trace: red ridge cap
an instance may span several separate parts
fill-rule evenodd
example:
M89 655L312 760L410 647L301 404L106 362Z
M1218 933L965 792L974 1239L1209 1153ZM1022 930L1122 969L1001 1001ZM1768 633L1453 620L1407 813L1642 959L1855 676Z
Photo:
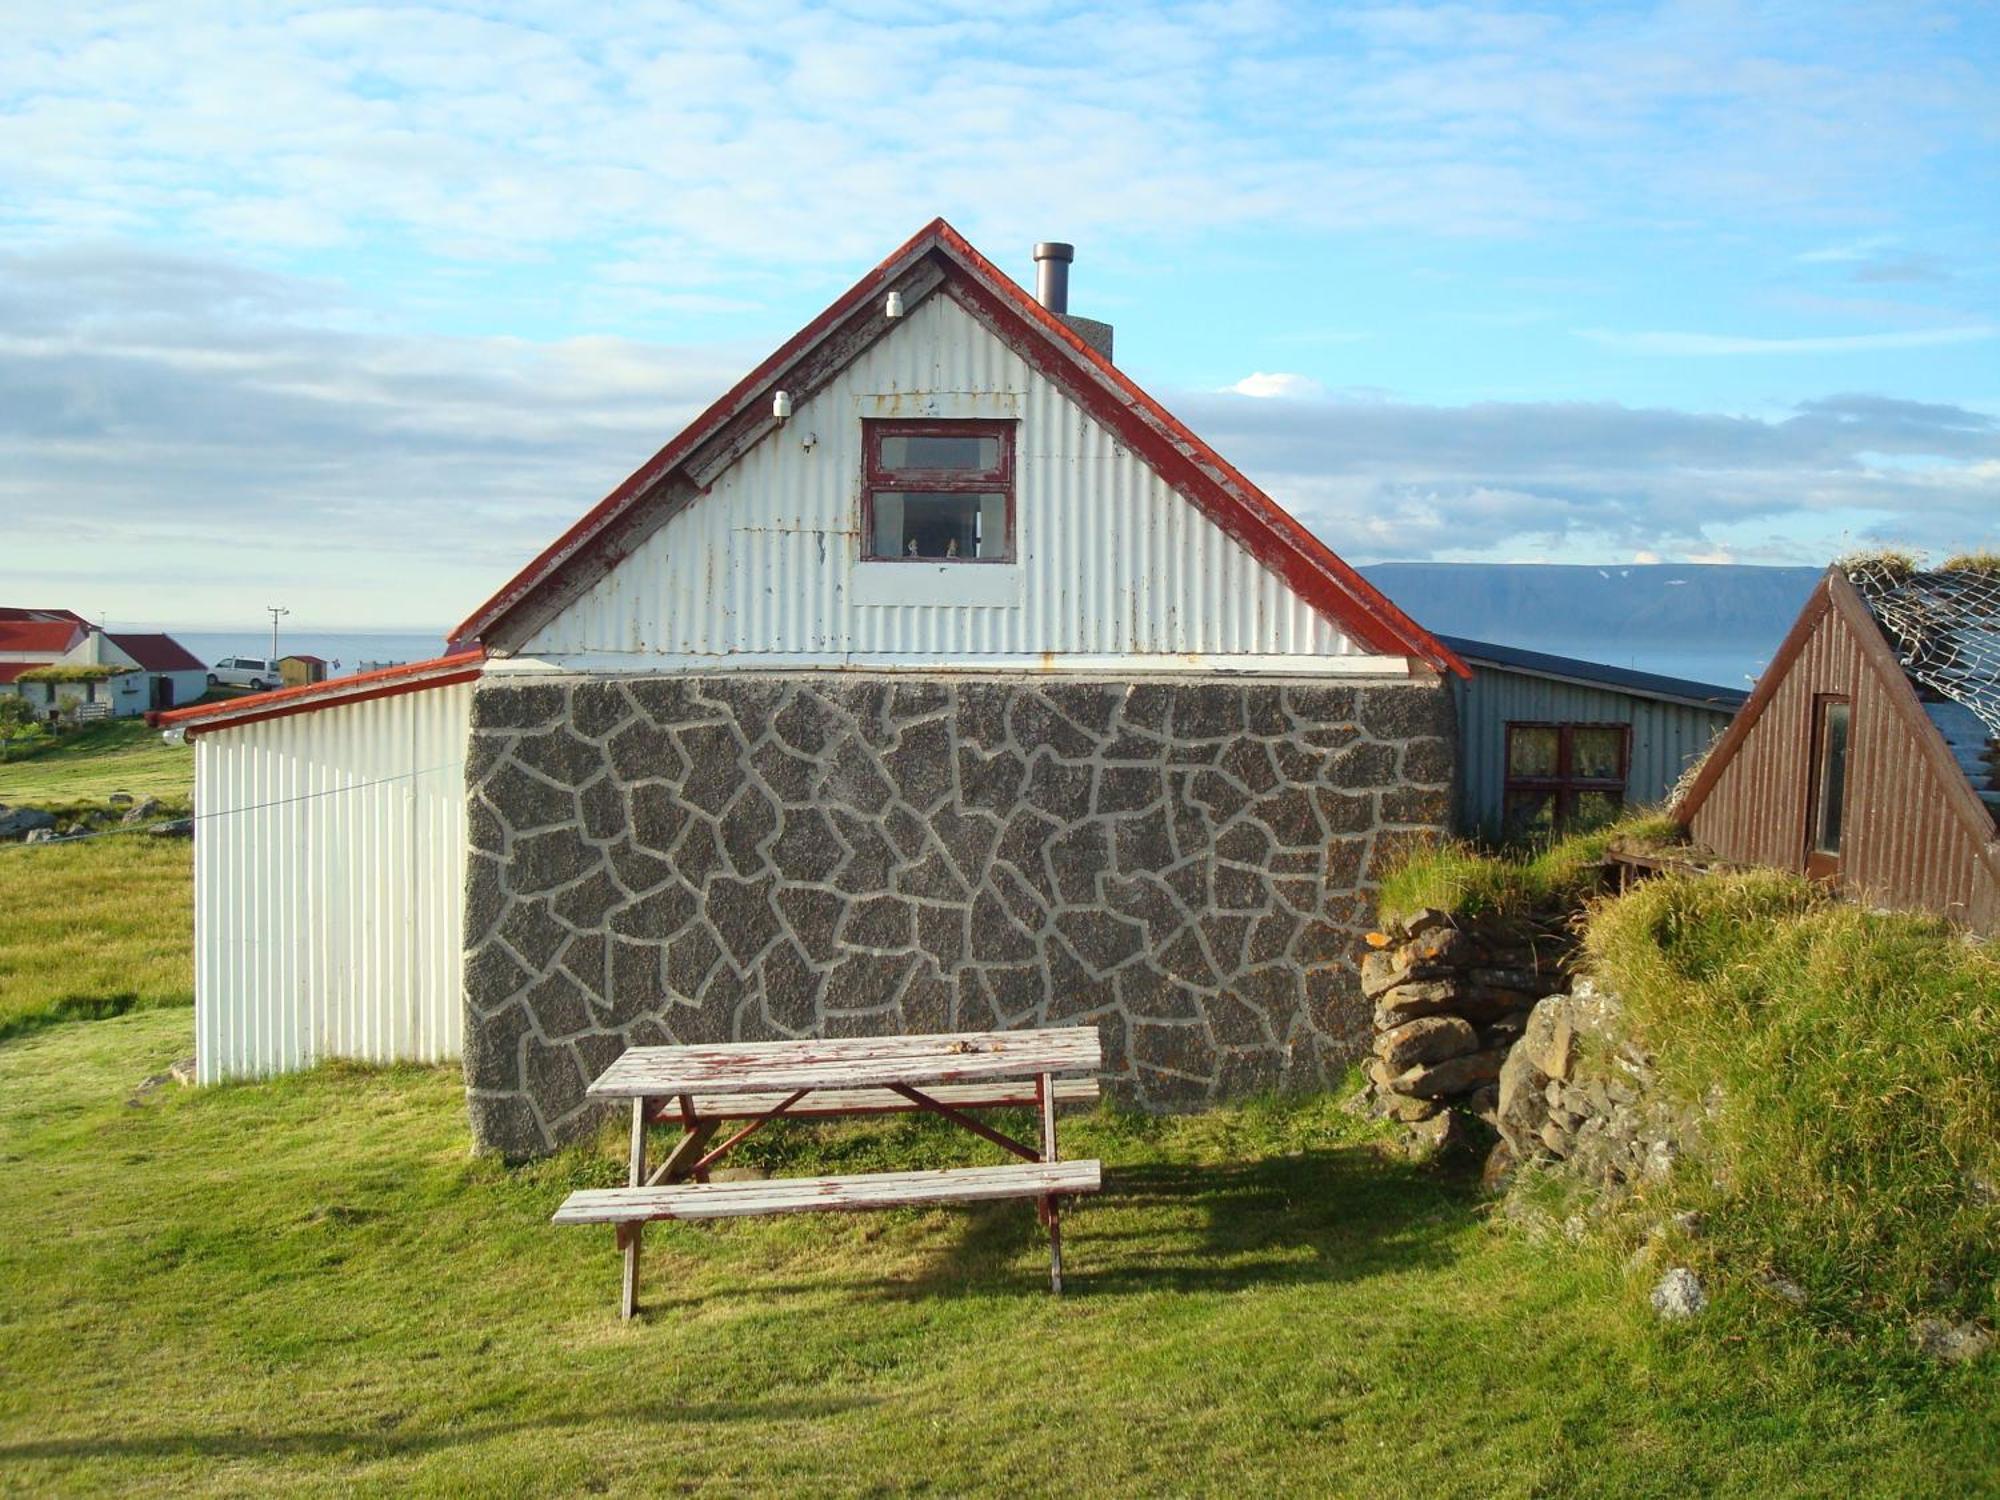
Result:
M322 682L278 689L221 702L146 713L146 722L156 728L184 727L190 736L273 718L472 680L480 674L486 657L482 648L475 647L427 660L403 664Z

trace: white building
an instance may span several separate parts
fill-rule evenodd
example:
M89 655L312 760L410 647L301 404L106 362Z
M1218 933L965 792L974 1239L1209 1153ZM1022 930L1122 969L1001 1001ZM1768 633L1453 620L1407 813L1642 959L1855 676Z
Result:
M505 1152L538 1151L589 1126L583 1083L633 1042L1094 1021L1106 1037L1114 1086L1157 1107L1327 1076L1366 1036L1352 959L1383 858L1449 816L1451 655L1109 361L1109 329L1066 315L1067 246L1042 247L1038 302L938 220L891 255L633 474L459 627L467 653L360 685L333 683L166 717L198 739L201 1076L264 1071L338 1053L429 1056L462 1040L476 1140ZM355 883L390 903L355 924ZM297 810L307 796L363 809L355 817ZM400 911L406 946L387 953L378 927ZM463 849L463 927L438 892L457 887Z

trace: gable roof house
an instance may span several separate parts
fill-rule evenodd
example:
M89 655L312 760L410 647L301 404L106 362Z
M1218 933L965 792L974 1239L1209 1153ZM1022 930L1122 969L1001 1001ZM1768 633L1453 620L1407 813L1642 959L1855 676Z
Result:
M267 1071L349 1048L380 1056L462 1049L476 1143L510 1153L540 1152L593 1126L584 1086L628 1044L1096 1023L1116 1088L1147 1106L1170 1107L1282 1082L1315 1083L1364 1050L1368 1023L1353 967L1382 862L1404 841L1447 825L1452 771L1450 677L1465 666L1111 362L1109 328L1067 315L1068 246L1038 246L1040 298L1025 293L940 219L920 231L739 382L466 619L442 661L162 717L197 739L198 869L200 1076ZM393 932L365 920L310 938L310 912L380 900L411 916ZM226 816L239 806L344 783L320 813ZM315 855L266 842L296 816L321 819ZM286 894L258 906L239 887L274 856Z
M74 695L86 703L105 705L99 712L123 717L194 701L206 690L206 668L168 634L108 632L67 610L0 608L0 690L18 693L39 709L54 711L63 696ZM40 668L102 668L101 680L38 680L34 675Z
M1935 911L1983 934L2000 930L2000 603L2000 575L1968 568L1912 573L1865 565L1850 573L1830 569L1746 703L1674 811L1698 842L1728 860L1798 871L1836 885L1856 898L1900 908Z

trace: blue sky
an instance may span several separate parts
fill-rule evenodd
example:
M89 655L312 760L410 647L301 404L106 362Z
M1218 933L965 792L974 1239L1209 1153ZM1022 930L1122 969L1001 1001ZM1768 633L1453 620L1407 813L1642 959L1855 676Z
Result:
M1351 559L1820 561L1850 545L1896 539L1937 550L2000 542L2000 20L1991 5L1714 4L1529 6L762 4L735 6L16 4L0 79L0 598L70 605L140 624L231 625L282 597L305 623L436 627L454 621L742 371L922 222L941 212L1025 281L1035 238L1075 240L1074 308L1116 323L1121 363Z

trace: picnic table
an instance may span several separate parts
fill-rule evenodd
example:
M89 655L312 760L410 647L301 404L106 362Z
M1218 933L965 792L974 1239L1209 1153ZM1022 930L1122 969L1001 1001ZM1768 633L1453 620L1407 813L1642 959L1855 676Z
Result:
M1094 1026L1052 1029L633 1048L621 1055L587 1090L591 1099L631 1101L630 1162L626 1187L574 1191L553 1216L555 1224L613 1224L624 1259L621 1317L636 1316L642 1227L653 1220L694 1220L807 1211L846 1211L1009 1198L1034 1198L1049 1235L1052 1291L1061 1293L1061 1199L1100 1188L1100 1162L1059 1160L1056 1124L1057 1106L1095 1102L1103 1051ZM735 1147L775 1118L828 1119L919 1110L935 1113L1021 1159L997 1166L713 1183L710 1171ZM1040 1146L1017 1141L976 1117L975 1111L1025 1107L1039 1110ZM680 1138L656 1165L648 1166L647 1130L655 1124L679 1125ZM717 1144L712 1140L724 1123L741 1126Z

